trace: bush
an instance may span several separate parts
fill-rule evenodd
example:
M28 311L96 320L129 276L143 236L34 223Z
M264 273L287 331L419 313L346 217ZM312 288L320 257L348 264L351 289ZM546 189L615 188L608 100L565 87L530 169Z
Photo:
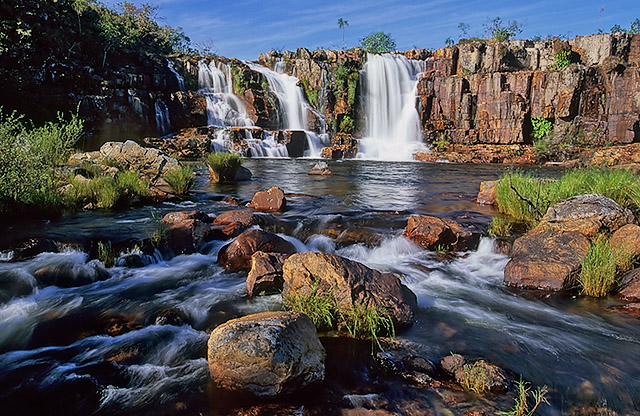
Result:
M231 153L221 152L219 153L210 153L207 158L207 162L211 177L211 181L216 182L234 181L237 170L241 166L243 161L242 156L236 153Z
M387 53L392 51L396 48L396 44L392 37L390 33L386 33L382 31L372 32L360 40L361 42L361 47L366 51L370 53Z
M539 117L532 118L533 133L534 139L540 140L544 138L550 134L553 130L553 124L548 120L541 116L537 116Z
M501 42L507 41L513 38L517 34L522 32L521 23L514 21L510 21L505 25L500 17L496 17L488 23L484 24L485 30L488 36L492 41Z
M563 51L556 53L554 56L555 62L550 68L554 70L560 70L565 68L569 66L571 62L571 51Z
M589 296L598 297L606 296L614 287L616 279L616 269L617 265L616 254L612 249L609 243L609 238L599 235L593 242L589 250L585 259L582 263L582 268L579 276L579 280L583 293Z
M75 207L82 206L89 203L93 204L98 208L110 209L114 208L123 202L125 196L134 197L132 196L146 197L148 194L148 184L142 179L137 171L126 171L118 173L115 177L107 176L98 176L91 180L85 181L80 181L75 178L71 178L69 182L72 186L71 190L67 191L67 205Z
M162 177L170 186L176 194L181 195L186 195L193 185L194 178L192 168L187 166L182 166L178 168L170 171Z
M341 122L340 123L339 128L339 132L341 132L351 134L354 130L354 123L352 118L348 115L344 115Z

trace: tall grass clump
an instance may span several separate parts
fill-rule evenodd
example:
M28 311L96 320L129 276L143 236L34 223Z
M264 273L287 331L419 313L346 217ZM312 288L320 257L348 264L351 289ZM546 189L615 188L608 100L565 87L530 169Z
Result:
M529 384L525 382L521 378L517 385L517 396L515 399L514 407L508 411L504 412L498 412L498 415L507 416L533 416L538 407L543 403L548 405L549 403L546 397L549 388L546 385L542 387L538 387L532 392ZM533 404L529 404L531 400Z
M98 208L111 209L116 207L122 203L127 197L147 197L149 190L149 185L140 176L138 171L126 171L120 172L114 177L105 175L95 177L94 179L81 181L76 178L71 178L69 182L72 186L71 190L67 191L67 204L73 206L79 206L91 203Z
M357 338L369 338L376 343L379 348L382 349L378 336L383 335L395 336L395 331L393 321L387 311L380 307L354 303L351 308L340 312L344 325L351 336Z
M532 175L516 171L507 173L501 177L496 187L496 199L500 211L511 216L516 220L528 223L532 226L536 225L550 206L566 198L577 195L591 193L597 193L609 197L622 206L629 208L637 213L640 209L640 176L630 170L599 168L582 168L569 171L557 180L539 178Z
M336 299L332 291L320 291L317 282L314 282L307 294L299 292L283 297L285 309L302 313L310 317L316 327L320 330L325 330L332 329L336 323L335 319L338 308Z
M181 195L186 195L193 185L194 178L193 177L193 171L191 167L187 166L182 166L172 170L163 176L163 178L169 185L173 189L176 194Z
M56 168L67 161L75 143L79 140L83 133L83 122L76 114L72 114L70 120L66 120L60 112L57 121L46 123L38 128L15 112L6 115L0 106L0 213L15 208L26 208L41 211L59 210L62 206L62 199L57 190L59 179L56 173Z
M234 180L237 170L241 166L243 161L242 156L236 153L217 152L211 153L207 156L207 163L211 176L211 180L214 182L225 182Z
M593 242L583 262L580 274L578 279L584 294L594 297L602 297L607 295L614 287L616 281L617 261L617 253L611 248L608 237L600 235Z

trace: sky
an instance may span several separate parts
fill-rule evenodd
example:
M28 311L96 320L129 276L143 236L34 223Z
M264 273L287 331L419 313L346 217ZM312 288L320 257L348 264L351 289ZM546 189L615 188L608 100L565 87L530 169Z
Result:
M640 18L640 0L595 1L591 0L543 0L539 1L453 0L356 0L294 0L129 0L138 5L144 2L158 6L163 22L175 27L180 26L193 43L210 46L217 55L255 61L259 54L272 50L294 50L299 47L311 49L324 48L338 49L342 47L342 32L337 23L339 17L350 23L345 29L345 47L356 47L363 37L372 32L383 31L391 34L399 50L406 50L414 47L432 49L443 47L448 36L456 41L460 38L459 22L470 25L469 36L483 36L485 23L498 16L505 22L514 20L520 23L523 30L518 38L544 37L548 35L573 37L595 33L599 28L607 32L616 23L628 29L631 21ZM122 0L102 0L106 5L113 5Z

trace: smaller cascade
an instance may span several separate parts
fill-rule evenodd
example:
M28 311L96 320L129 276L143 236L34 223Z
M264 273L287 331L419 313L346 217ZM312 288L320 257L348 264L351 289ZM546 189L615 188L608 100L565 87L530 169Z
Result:
M179 90L182 91L186 91L184 79L177 71L172 61L168 59L167 58L167 63L169 70L173 73L177 80L179 86Z
M221 127L245 127L254 125L253 121L247 115L246 110L241 100L233 94L231 82L231 68L223 63L216 64L213 60L208 66L204 61L199 61L199 82L200 92L205 96L207 103L207 108L208 124L212 126Z
M166 135L171 130L171 125L168 108L162 99L157 99L154 104L155 110L155 118L156 124L158 131L161 135Z

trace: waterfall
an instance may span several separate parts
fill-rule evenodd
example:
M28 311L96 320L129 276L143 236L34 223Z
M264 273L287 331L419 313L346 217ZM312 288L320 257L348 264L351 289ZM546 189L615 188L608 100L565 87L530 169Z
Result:
M310 104L306 101L303 90L298 86L299 79L283 72L285 67L284 63L280 60L275 65L277 72L263 66L249 62L245 62L251 69L263 75L268 83L270 91L274 93L278 100L282 116L279 128L286 130L303 130L307 137L308 149L304 154L308 157L319 157L321 149L324 145L328 143L328 136L325 131L324 117L309 105ZM315 133L309 129L307 115L310 110L313 113L321 120L322 130L320 134Z
M167 134L170 130L171 126L168 109L165 103L161 99L157 99L154 104L155 110L155 115L156 125L159 133L163 135Z
M175 68L173 63L171 60L167 59L167 63L169 70L173 73L176 78L177 79L180 91L185 91L185 83L183 77L179 74Z
M359 150L358 157L370 159L397 160L412 160L414 152L427 149L422 140L421 125L416 103L418 76L424 69L424 61L410 60L401 55L382 54L384 55L368 54L366 63L364 67L364 87L365 93L364 104L366 115L366 124L365 135L359 142Z

